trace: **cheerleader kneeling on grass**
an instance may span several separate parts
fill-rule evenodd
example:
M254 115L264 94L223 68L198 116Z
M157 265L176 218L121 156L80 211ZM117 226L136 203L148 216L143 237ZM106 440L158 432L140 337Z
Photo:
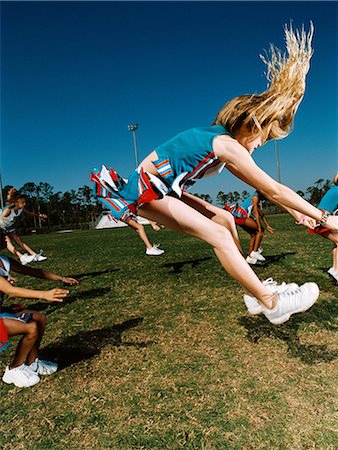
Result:
M309 33L285 27L285 35L287 54L283 55L278 49L272 47L270 60L262 57L268 68L269 89L260 94L238 96L225 104L210 127L188 129L158 147L144 159L127 181L122 178L112 169L108 173L93 173L91 179L101 187L110 201L119 201L123 212L137 214L162 224L169 229L201 239L212 246L218 259L228 274L245 288L244 300L250 314L263 313L272 324L280 324L288 320L292 314L305 311L315 303L319 295L319 287L314 283L306 283L299 287L296 283L278 285L274 282L261 282L243 256L234 238L230 227L219 222L217 212L213 213L190 194L188 200L184 191L198 179L217 174L225 167L236 176L252 186L273 202L285 208L295 217L300 213L308 217L302 224L313 228L317 222L334 231L338 231L338 217L324 215L322 211L306 201L289 188L277 182L256 165L251 155L255 149L272 139L283 138L288 134L296 112L305 92L305 80L312 54L311 42L313 34L313 24Z
M14 357L10 365L8 365L2 378L3 382L14 385L18 387L29 387L34 385L40 381L40 376L53 374L57 371L58 367L57 363L40 359L38 355L39 351L39 347L46 328L46 316L42 313L37 311L25 309L20 305L12 305L8 308L2 307L5 294L14 297L19 297L33 299L41 299L53 302L62 302L69 291L65 289L53 289L46 291L35 290L16 287L14 285L15 279L10 276L10 270L19 273L39 278L63 282L70 285L74 285L79 284L77 280L73 278L60 276L49 271L27 267L23 266L13 259L2 256L0 258L0 352L9 346L9 337L13 336L22 335L22 337L18 344Z
M7 237L15 242L25 253L22 253L12 246L10 251L7 245L9 251L19 258L21 264L26 265L33 261L38 262L44 261L48 258L42 255L43 251L41 249L39 253L37 253L26 244L17 233L14 224L16 219L22 214L24 214L44 220L48 217L44 214L39 214L26 210L26 197L20 194L15 188L11 188L8 193L5 208L1 211L0 218L0 227L1 249L5 248L5 241L10 242L4 238Z
M333 248L332 253L333 265L329 268L328 273L335 281L338 285L338 232L333 232L325 226L319 225L313 229L309 229L309 234L316 234L325 238L329 240L333 243ZM338 172L333 179L333 185L324 195L318 204L318 208L328 215L333 214L337 215L338 211ZM301 216L299 219L298 224L301 224L305 217Z

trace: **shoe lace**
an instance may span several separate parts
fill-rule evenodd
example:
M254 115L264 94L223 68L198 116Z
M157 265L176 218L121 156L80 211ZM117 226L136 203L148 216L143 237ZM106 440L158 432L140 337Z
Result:
M264 281L265 284L275 284L278 282L274 281L275 280L271 277L270 277L265 280Z
M302 292L300 287L296 285L291 285L284 284L286 285L281 285L277 287L276 292L278 296L278 308L280 315L291 310L298 307L298 303L302 300Z
M300 287L297 285L293 285L283 282L282 284L276 287L276 289L275 293L279 294L292 295L297 292L300 292Z
M268 278L263 282L264 287L265 286L268 287L270 286L275 288L274 293L283 293L287 288L290 289L295 289L299 286L295 283L290 283L282 282L279 286L277 283L272 277Z

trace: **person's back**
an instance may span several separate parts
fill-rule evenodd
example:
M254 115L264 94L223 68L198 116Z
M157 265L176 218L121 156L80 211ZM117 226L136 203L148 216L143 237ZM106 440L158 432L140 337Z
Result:
M338 185L334 185L336 186L331 187L324 195L318 205L318 208L322 210L330 212L332 215L338 208Z

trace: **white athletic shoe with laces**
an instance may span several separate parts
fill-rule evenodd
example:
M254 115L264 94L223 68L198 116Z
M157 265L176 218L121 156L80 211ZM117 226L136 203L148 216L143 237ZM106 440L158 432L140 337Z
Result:
M263 306L257 301L257 299L249 294L245 294L244 297L244 301L250 315L255 315L259 314L264 311L263 310ZM284 282L280 285L278 285L276 281L271 277L270 277L265 280L262 283L265 287L269 289L272 293L275 293L279 287L283 287L288 286L295 288L300 287L295 283L290 283L288 284Z
M250 257L262 262L266 261L266 259L261 253L257 251L257 252L252 251L249 256L250 256Z
M3 382L9 384L13 384L18 387L30 387L38 383L40 379L38 375L30 370L25 364L12 369L10 369L8 365L2 378Z
M295 313L304 312L310 308L316 301L319 295L319 288L317 284L312 282L308 282L299 287L291 286L293 285L280 286L276 289L277 299L277 304L274 309L270 310L263 308L263 313L272 324L279 325L289 320L290 316Z
M160 255L164 253L164 250L158 248L158 245L154 244L151 248L147 248L146 251L146 253L147 255L156 256Z
M33 372L39 375L50 375L55 373L58 369L58 364L54 362L45 360L42 360L37 358L33 363L28 366L27 367Z
M24 254L20 257L20 261L22 265L26 265L30 263L35 259L35 255L30 255L26 253Z

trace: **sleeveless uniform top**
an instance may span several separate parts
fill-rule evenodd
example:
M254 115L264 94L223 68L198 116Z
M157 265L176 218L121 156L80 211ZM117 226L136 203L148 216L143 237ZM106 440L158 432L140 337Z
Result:
M231 211L233 215L233 216L241 218L247 218L251 216L253 206L252 203L252 198L256 196L258 196L258 192L256 190L255 192L244 200L241 205L238 206Z
M18 209L17 213L16 211L15 213L14 206L9 207L8 205L5 209L10 209L10 214L6 217L1 217L0 225L2 229L6 230L4 231L10 231L8 230L13 229L13 226L16 219L18 217L22 214L23 210L22 208Z
M332 215L338 208L338 186L332 186L326 193L322 198L319 204L318 205L318 209L324 210L330 212Z
M193 185L197 179L201 179L218 174L223 170L225 163L221 162L214 153L213 148L213 141L216 136L223 135L227 135L232 136L221 126L209 126L211 127L195 128L189 129L180 133L155 149L158 156L158 160L152 162L160 175L171 187L176 193L180 196L183 191Z
M95 183L94 193L97 197L110 211L116 219L125 221L130 217L135 218L137 207L145 204L153 200L160 199L167 195L174 195L180 198L183 191L194 184L196 180L220 173L226 165L218 159L213 150L213 141L216 136L223 135L231 135L221 126L212 126L201 128L194 128L184 131L155 149L159 158L152 162L158 173L158 177L149 173L138 167L126 181L112 168L108 169L103 165L100 171L92 171L90 180Z

